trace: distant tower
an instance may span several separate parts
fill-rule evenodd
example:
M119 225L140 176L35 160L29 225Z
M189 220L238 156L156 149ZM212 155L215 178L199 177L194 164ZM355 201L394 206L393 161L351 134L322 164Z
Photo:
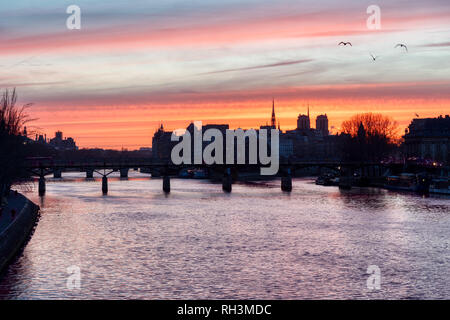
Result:
M310 128L310 122L309 111L309 107L308 105L307 114L308 115L304 115L300 114L298 117L297 124L297 130L309 130Z
M57 140L62 141L63 139L63 133L61 131L57 131L55 134L56 141Z
M321 115L317 116L316 121L316 130L317 130L322 134L320 135L325 136L329 135L328 123L328 119L326 113L325 115Z
M23 132L23 136L26 137L27 137L28 133L27 135L27 128L25 125Z
M274 102L274 98L273 100L272 111L271 122L271 126L272 128L276 128L276 119L275 115Z

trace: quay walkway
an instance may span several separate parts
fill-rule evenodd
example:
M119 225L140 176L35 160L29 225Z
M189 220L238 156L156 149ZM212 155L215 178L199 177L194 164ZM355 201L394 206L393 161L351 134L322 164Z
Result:
M13 191L11 191L9 196L6 198L7 204L5 205L0 204L0 272L7 266L10 261L22 247L36 223L38 218L39 207L22 195Z

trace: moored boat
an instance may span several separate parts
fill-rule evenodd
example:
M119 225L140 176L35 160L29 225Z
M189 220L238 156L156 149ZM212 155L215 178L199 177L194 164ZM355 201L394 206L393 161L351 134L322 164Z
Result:
M419 174L407 173L403 173L398 176L388 176L385 183L384 187L390 190L405 191L421 193L427 193L429 189L429 184L428 179L425 175Z
M331 174L320 175L315 181L316 186L317 185L328 186L338 186L339 184L339 178Z
M430 184L429 191L431 193L441 194L445 194L450 195L450 183L449 179L441 178L437 179L433 179Z
M196 179L206 179L208 176L208 174L207 170L203 169L196 169L194 170L193 171L193 178Z
M179 171L178 176L178 177L183 178L204 179L208 178L208 171L204 169L183 169Z

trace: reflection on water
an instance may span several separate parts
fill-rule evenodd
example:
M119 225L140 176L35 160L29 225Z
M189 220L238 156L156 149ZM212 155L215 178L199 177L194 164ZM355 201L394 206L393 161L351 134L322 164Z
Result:
M255 298L259 299L346 298L370 299L389 298L450 298L449 258L450 198L429 198L374 189L356 189L341 192L337 188L316 186L308 179L294 179L292 194L283 193L277 180L259 184L235 184L231 194L223 193L220 185L194 180L172 180L172 191L168 196L163 193L161 179L152 180L136 173L127 180L109 178L109 195L102 196L100 179L88 181L72 173L62 181L49 181L45 198L38 198L35 191L27 195L42 206L42 216L34 234L20 258L13 263L0 281L0 298L33 298L107 298L162 299L167 298L200 299ZM368 291L366 270L370 264L381 268L381 291ZM67 267L74 265L81 267L81 289L70 290L66 289Z

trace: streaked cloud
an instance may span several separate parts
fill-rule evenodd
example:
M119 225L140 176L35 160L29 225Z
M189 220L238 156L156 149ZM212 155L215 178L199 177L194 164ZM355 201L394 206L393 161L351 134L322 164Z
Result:
M275 63L268 64L262 65L245 67L229 69L214 71L209 72L201 73L201 75L222 73L239 71L252 70L278 67L287 66L296 64L305 63L313 61L312 59L301 59L303 60L287 61L283 61Z
M441 43L436 43L421 45L424 47L448 47L450 46L450 42L443 42Z

